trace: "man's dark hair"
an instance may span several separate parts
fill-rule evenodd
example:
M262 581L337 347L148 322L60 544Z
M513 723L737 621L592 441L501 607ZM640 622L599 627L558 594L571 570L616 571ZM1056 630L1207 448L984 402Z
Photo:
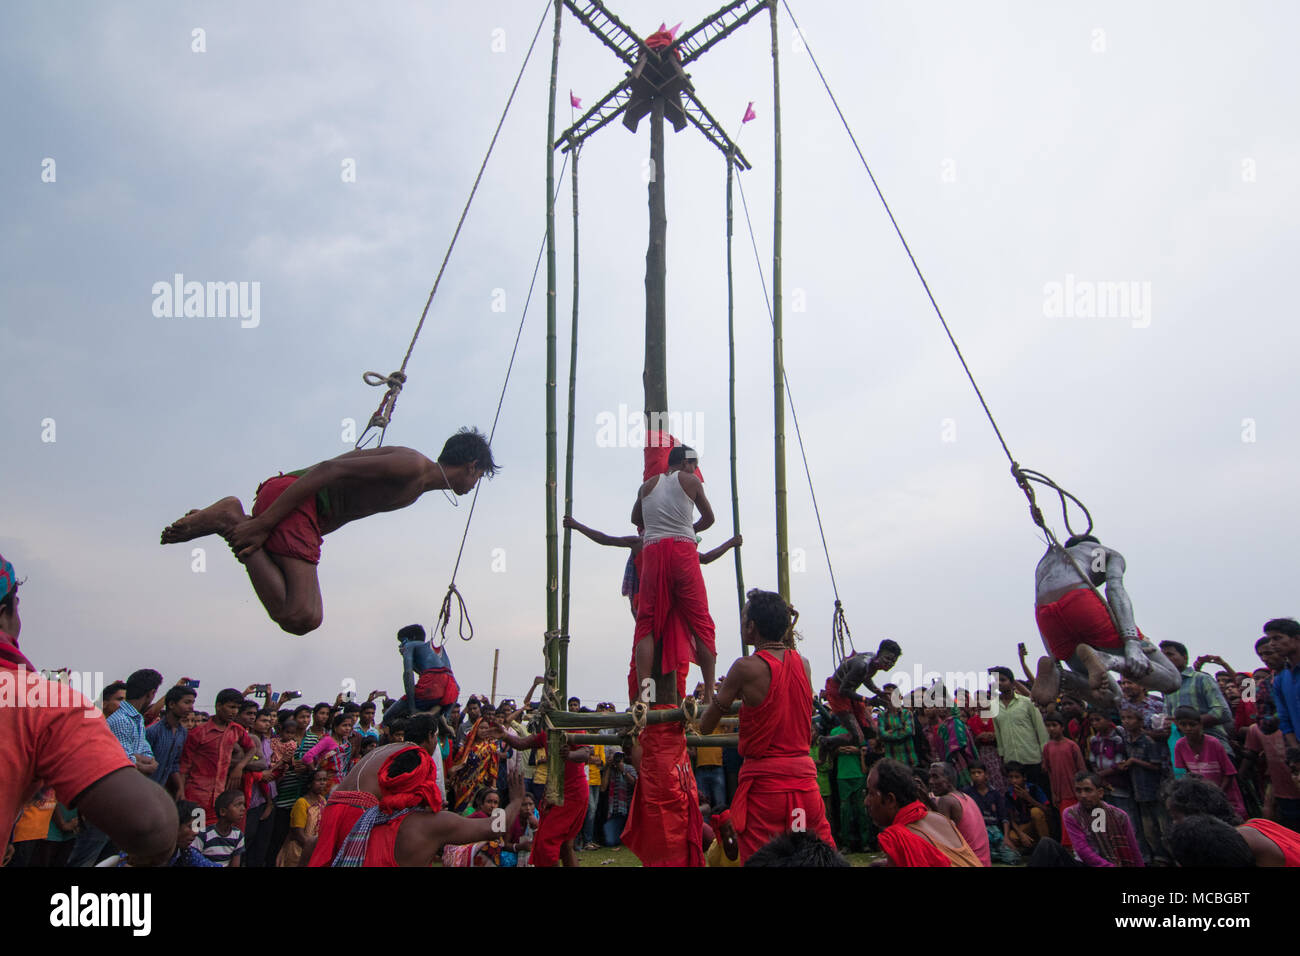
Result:
M1174 782L1169 791L1167 805L1170 812L1177 812L1189 817L1197 815L1209 815L1234 826L1240 824L1241 820L1220 788L1202 778L1187 776Z
M250 709L260 712L261 708L258 702L254 699L245 699L240 703L239 713L241 714Z
M164 699L164 706L169 707L178 703L186 697L197 697L197 691L191 687L177 685L170 688L166 693Z
M1264 624L1262 629L1265 634L1272 632L1280 633L1292 638L1300 637L1300 623L1292 618L1280 618L1270 620Z
M131 674L125 683L126 699L131 700L142 698L159 687L163 679L161 673L152 669L141 669Z
M1170 852L1180 867L1252 867L1256 865L1255 857L1246 840L1232 825L1211 815L1197 814L1185 818L1171 827L1165 837Z
M337 729L340 725L349 720L353 719L351 715L345 712L340 712L332 717L330 724L331 730Z
M418 641L423 642L426 638L426 632L422 625L418 624L411 624L401 628L397 633L397 638L402 644L411 641Z
M242 692L233 688L225 688L218 693L216 697L215 704L219 707L232 702L241 702L244 700Z
M333 712L333 704L322 701L315 704L311 709L313 717L317 711L321 709L327 709Z
M400 752L390 763L388 772L390 777L400 776L411 773L421 765L421 757L418 749L412 748Z
M394 719L389 728L390 735L401 732L404 736L409 724L409 719L400 717Z
M298 714L303 713L310 714L314 712L312 707L304 703L297 706L292 712L296 719Z
M359 712L364 713L368 710L372 712L376 711L377 707L374 701L366 701L359 706Z
M901 646L895 641L891 639L884 639L879 643L878 653L891 653L896 657L901 656Z
M1049 723L1057 723L1063 727L1067 726L1067 722L1063 715L1057 711L1049 711L1043 715L1044 724Z
M987 773L987 768L985 764L982 760L977 760L972 762L968 766L968 770L972 771L977 769Z
M884 758L877 761L874 766L877 777L877 789L882 797L891 793L895 798L900 808L918 800L917 783L910 768L899 762L889 758Z
M1003 769L1007 774L1014 772L1019 773L1023 776L1025 773L1025 768L1023 764L1017 761L1006 761L1003 765Z
M1173 716L1175 723L1181 720L1187 720L1200 721L1201 714L1196 708L1185 705L1174 708Z
M1105 784L1103 779L1100 774L1094 771L1086 770L1077 772L1074 776L1073 782L1077 784L1086 780L1091 782L1097 789L1104 789Z
M407 720L405 727L405 741L419 745L424 743L438 731L438 721L436 717L426 713L418 713Z
M347 702L342 705L340 713L347 716L355 716L361 711L362 707L354 702Z
M214 810L219 814L229 807L237 798L243 797L242 790L226 790L217 797L214 804Z
M682 464L685 460L687 456L687 452L691 452L691 457L699 458L694 448L683 444L672 447L669 452L667 463L670 467Z
M832 847L821 840L811 831L782 833L751 855L744 863L744 867L847 867L852 865Z
M1267 643L1271 642L1271 637L1267 634L1265 634L1257 639L1254 644L1254 648L1257 652L1261 645Z
M196 818L194 813L201 809L199 804L195 802L181 799L176 802L176 808L180 826L192 828Z
M1015 679L1014 674L1010 668L1005 666L996 666L988 668L988 672L1000 675L1006 677L1007 680L1014 683Z
M1161 649L1167 646L1174 648L1184 659L1189 658L1188 650L1186 646L1179 642L1171 640L1164 640L1158 643Z
M441 464L445 466L467 465L474 462L487 477L492 478L500 468L494 461L487 437L476 429L468 426L462 428L447 440L437 460Z
M764 640L775 642L784 640L791 625L791 618L789 606L779 593L757 589L752 589L747 595L748 620L753 623Z
M1072 535L1065 540L1064 547L1067 549L1084 542L1090 542L1100 544L1098 538L1090 534L1084 534L1080 535Z
M121 681L115 681L105 686L101 694L101 704L105 703L108 699L115 695L119 691L125 691L127 686L125 682Z
M576 696L572 696L568 699L567 703L571 704L576 703L582 704L580 698Z

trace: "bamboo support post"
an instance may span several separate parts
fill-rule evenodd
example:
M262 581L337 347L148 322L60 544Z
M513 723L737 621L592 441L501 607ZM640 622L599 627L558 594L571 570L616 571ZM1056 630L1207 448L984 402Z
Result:
M776 0L769 0L773 70L774 184L773 263L772 303L773 307L773 357L774 435L777 567L778 591L788 604L790 592L785 449L785 418L783 352L782 267L781 237L782 233L782 180L778 14Z

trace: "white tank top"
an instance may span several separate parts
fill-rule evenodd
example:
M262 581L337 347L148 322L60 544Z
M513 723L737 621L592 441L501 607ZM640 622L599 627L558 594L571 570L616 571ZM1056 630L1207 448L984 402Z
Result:
M645 527L645 544L649 545L662 539L679 538L695 541L695 533L693 525L694 503L682 488L679 477L680 471L661 476L642 503L642 515Z

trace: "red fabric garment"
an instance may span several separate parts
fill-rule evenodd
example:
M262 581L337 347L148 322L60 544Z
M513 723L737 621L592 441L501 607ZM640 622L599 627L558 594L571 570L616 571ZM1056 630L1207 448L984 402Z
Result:
M366 791L346 791L337 789L330 794L319 823L317 842L308 865L312 867L328 867L344 841L364 812L371 807L378 805L378 797Z
M416 702L427 704L431 702L445 707L455 703L459 696L459 686L452 672L444 668L433 668L422 673L414 686Z
M42 786L53 789L59 802L71 807L88 787L112 773L133 765L93 702L70 686L49 681L14 658L22 655L12 643L0 643L0 700L9 699L0 705L0 855L22 809Z
M768 692L762 704L757 707L742 706L739 719L739 752L742 757L810 757L812 692L802 658L794 649L785 649L782 660L761 649L754 655L768 665L771 675Z
M810 752L812 691L802 659L793 649L785 649L782 660L767 651L756 651L756 657L767 664L772 676L764 702L756 708L741 706L739 730L739 754L744 758L731 808L732 822L738 836L741 863L773 838L797 826L816 833L827 844L835 848Z
M1247 819L1243 825L1253 828L1277 845L1283 854L1285 867L1295 867L1300 866L1300 834L1285 827L1273 821L1261 818Z
M858 701L843 696L840 692L840 685L833 675L827 679L824 690L828 706L833 714L852 713L861 726L871 727L870 715L867 709L865 701Z
M393 753L385 759L378 772L378 782L381 793L379 804L381 812L387 815L403 809L425 806L432 812L439 812L443 807L443 796L437 784L437 773L433 757L424 749L413 744ZM398 776L392 772L392 766L396 758L408 754L414 750L420 760L416 768Z
M32 672L38 671L20 650L15 639L3 631L0 631L0 669L16 670L20 668Z
M542 810L529 861L534 866L553 866L558 863L560 850L566 841L571 840L580 833L586 818L590 796L586 764L565 760L564 802L562 806L549 805ZM546 747L548 735L542 731L537 747ZM582 746L580 739L570 741L570 747Z
M233 751L236 744L247 753L254 745L251 737L241 725L231 722L220 728L214 720L209 720L189 731L183 747L178 769L186 778L183 798L199 804L204 810L209 820L216 820L215 799L225 790Z
M643 455L644 464L643 473L643 482L654 476L666 473L668 469L668 457L672 448L683 443L670 434L659 431L650 431L646 437L646 444ZM695 474L702 483L705 479L697 464Z
M929 841L908 829L908 825L922 819L929 811L919 800L900 808L891 825L880 832L878 839L879 845L894 866L903 867L951 867L950 859Z
M648 867L705 867L703 848L703 819L699 809L698 791L687 751L684 727L676 723L646 725L639 739L642 751L637 780L621 841ZM651 709L673 709L672 705L654 705Z
M1056 602L1036 607L1035 614L1039 630L1045 646L1053 657L1059 661L1066 661L1073 656L1079 644L1087 644L1095 648L1123 651L1123 640L1116 630L1107 607L1092 588L1080 588L1070 592Z
M642 570L634 645L648 635L652 635L657 647L661 647L661 673L667 673L676 669L684 662L695 662L695 651L690 629L708 649L716 653L715 626L709 611L707 595L695 543L673 539L664 539L642 548ZM680 618L682 625L669 624L674 614Z
M264 542L263 547L268 553L291 557L317 564L320 559L323 540L320 530L315 496L309 496L276 526ZM257 517L267 509L299 477L291 475L281 475L262 482L257 489L252 516Z

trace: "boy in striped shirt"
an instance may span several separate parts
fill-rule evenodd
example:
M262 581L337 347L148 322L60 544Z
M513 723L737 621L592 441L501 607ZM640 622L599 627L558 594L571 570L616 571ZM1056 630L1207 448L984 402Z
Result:
M217 822L204 830L194 841L194 847L207 859L222 866L240 867L245 849L244 833L235 824L244 817L246 802L243 793L237 790L228 790L218 797L215 805L218 816Z

